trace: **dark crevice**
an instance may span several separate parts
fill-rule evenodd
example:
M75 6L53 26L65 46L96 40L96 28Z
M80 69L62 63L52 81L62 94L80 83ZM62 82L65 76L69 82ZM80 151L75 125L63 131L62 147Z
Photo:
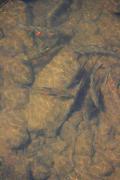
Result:
M27 168L27 180L35 180L35 177L34 179L33 174L31 166L29 165Z
M4 38L5 38L5 34L2 28L0 28L0 40Z
M84 75L86 71L84 68L84 64L82 68L81 66L78 71L72 81L67 88L69 89L74 88L79 84Z
M31 136L34 136L36 138L46 136L46 130L44 129L39 129L37 130L31 130L30 132Z
M24 139L20 144L15 146L11 148L11 150L17 153L20 151L24 152L32 142L31 136L29 131L30 130L26 129L26 132L28 136L27 140L25 137L25 141Z
M98 97L99 109L101 111L105 111L106 110L104 101L104 97L100 89L98 93Z
M52 26L57 26L61 24L61 23L65 21L68 16L68 11L73 2L73 0L62 0L56 7L54 11L49 18L49 19L48 23Z
M86 112L88 117L87 117L89 121L90 119L90 121L97 117L100 112L100 111L95 105L91 98L89 98L87 102Z
M0 9L2 7L7 3L8 3L9 0L0 0Z
M78 57L76 58L80 59L80 57L84 56L88 57L91 56L103 56L112 57L116 59L116 60L120 60L120 54L114 52L108 51L93 51L79 52L76 51L75 53L76 53Z
M67 115L66 116L65 120L63 121L61 125L57 128L56 133L57 136L59 136L61 132L63 125L64 127L65 122L69 120L69 119L75 112L80 111L81 108L84 102L88 89L89 89L90 81L89 73L86 72L84 75L85 75L84 80L84 85L83 83L82 87L80 87L78 92L72 105Z

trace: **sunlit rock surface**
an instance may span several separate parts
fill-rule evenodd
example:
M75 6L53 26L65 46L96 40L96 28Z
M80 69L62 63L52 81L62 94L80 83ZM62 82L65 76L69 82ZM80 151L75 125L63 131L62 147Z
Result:
M28 2L18 1L10 1L0 8L0 180L93 180L120 180L120 16L119 1L109 0L65 0L52 0L38 0Z

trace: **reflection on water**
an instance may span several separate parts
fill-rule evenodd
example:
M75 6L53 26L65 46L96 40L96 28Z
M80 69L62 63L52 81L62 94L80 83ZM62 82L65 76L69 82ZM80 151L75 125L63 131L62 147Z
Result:
M120 141L119 135L120 129L120 90L119 86L120 82L120 43L119 1L99 0L34 0L6 1L2 0L0 3L0 180L74 180L95 180L99 179L108 180L120 180L120 174L119 168L120 160L119 155L120 151Z

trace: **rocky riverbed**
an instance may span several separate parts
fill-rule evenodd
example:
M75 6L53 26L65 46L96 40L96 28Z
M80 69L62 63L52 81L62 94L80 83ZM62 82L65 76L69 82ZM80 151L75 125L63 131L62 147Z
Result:
M100 180L120 180L120 7L120 3L116 0L52 0L20 1L10 0L5 4L1 6L0 11L0 180Z

